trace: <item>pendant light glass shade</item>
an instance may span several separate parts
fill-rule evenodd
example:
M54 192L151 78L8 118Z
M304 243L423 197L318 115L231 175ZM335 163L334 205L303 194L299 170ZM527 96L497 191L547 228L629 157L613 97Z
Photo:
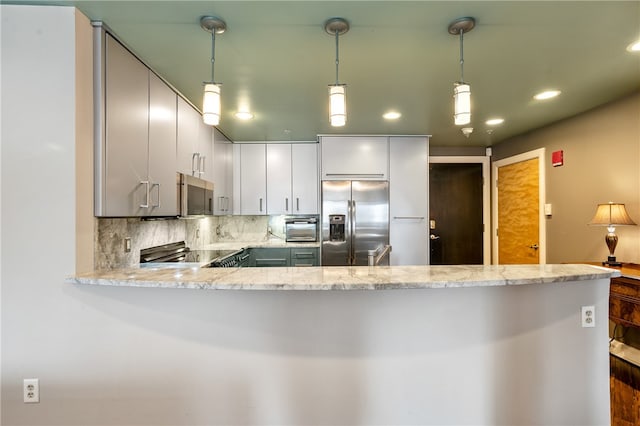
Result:
M345 85L329 85L330 111L330 124L334 127L340 127L346 125L346 91Z
M454 119L455 125L465 125L471 123L471 99L470 86L465 83L456 83L454 87Z
M221 109L220 87L218 84L208 83L204 86L203 109L202 115L204 123L208 125L218 125L220 121Z

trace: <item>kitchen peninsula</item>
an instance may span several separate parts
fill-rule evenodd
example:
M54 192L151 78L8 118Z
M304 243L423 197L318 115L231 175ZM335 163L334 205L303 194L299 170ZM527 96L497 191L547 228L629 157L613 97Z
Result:
M443 266L348 267L276 268L132 268L96 271L67 279L68 283L79 284L142 287L182 288L224 290L366 290L417 289L456 287L477 287L558 283L609 278L617 272L585 265L501 265L487 266L465 265Z
M234 420L232 412L225 418L225 406L244 412L256 411L248 403L262 406L261 422L283 424L608 424L609 397L607 309L610 277L619 272L586 265L531 265L455 266L155 269L131 268L82 274L67 280L81 290L137 305L142 316L137 319L153 327L143 316L158 312L207 331L195 338L210 349L208 362L220 366L208 387L220 419ZM595 327L581 328L581 306L594 306ZM194 313L185 318L175 317L173 306L192 306ZM161 333L193 334L187 330L157 330ZM175 291L179 288L216 291ZM258 399L246 400L248 392Z

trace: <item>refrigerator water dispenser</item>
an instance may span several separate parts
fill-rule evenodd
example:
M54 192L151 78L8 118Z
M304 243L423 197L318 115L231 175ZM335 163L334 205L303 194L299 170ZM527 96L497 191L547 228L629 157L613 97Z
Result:
M345 241L345 215L329 215L329 241Z

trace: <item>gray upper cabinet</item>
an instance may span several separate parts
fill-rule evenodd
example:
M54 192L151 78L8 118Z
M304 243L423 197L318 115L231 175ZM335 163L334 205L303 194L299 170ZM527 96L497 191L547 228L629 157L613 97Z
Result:
M214 215L230 215L234 213L233 206L233 144L218 130L214 128L214 157L213 172L214 194Z
M244 215L318 214L318 176L317 143L300 143L296 144L282 143L265 144L246 143L234 145L234 159L233 190L236 200L233 213Z
M263 215L267 214L266 169L266 145L262 143L256 144L242 144L234 145L236 148L234 152L234 162L239 165L239 172L234 174L234 179L237 183L234 182L234 192L239 191L239 196L234 194L236 199L239 199L239 209L234 208L234 212L244 215Z
M153 73L149 71L149 157L150 205L150 214L154 216L172 216L178 214L177 201L179 196L176 175L177 166L176 162L176 107L177 95L161 80Z
M322 180L342 180L347 179L370 180L388 180L388 137L384 136L320 136L322 167Z
M292 170L292 214L318 214L318 192L319 188L318 173L318 143L306 144L292 144L292 160L291 164Z
M425 265L429 263L428 193L429 189L429 170L428 147L429 139L425 136L391 136L390 141L390 231L390 242L392 250L389 256L391 266L402 265Z
M97 47L95 69L96 86L95 109L97 127L95 154L96 158L95 215L106 217L151 216L172 216L178 214L175 155L176 140L175 136L176 114L176 94L125 48L101 28L96 28Z
M267 214L271 215L290 214L293 206L291 178L292 174L291 169L291 144L266 144L266 172L267 194Z
M214 176L213 169L213 128L203 123L201 115L198 111L182 98L178 97L177 116L177 146L178 170L183 173L210 181L213 181Z

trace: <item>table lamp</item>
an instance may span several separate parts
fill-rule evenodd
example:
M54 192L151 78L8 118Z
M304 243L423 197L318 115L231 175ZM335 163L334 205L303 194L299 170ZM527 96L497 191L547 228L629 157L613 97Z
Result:
M609 255L607 261L603 262L603 265L614 266L622 266L621 262L617 262L614 253L618 241L618 237L615 233L615 227L623 225L636 225L636 223L631 219L626 210L624 204L610 202L606 204L598 204L596 212L592 220L588 225L594 225L607 226L608 233L605 237L605 241L609 250Z

